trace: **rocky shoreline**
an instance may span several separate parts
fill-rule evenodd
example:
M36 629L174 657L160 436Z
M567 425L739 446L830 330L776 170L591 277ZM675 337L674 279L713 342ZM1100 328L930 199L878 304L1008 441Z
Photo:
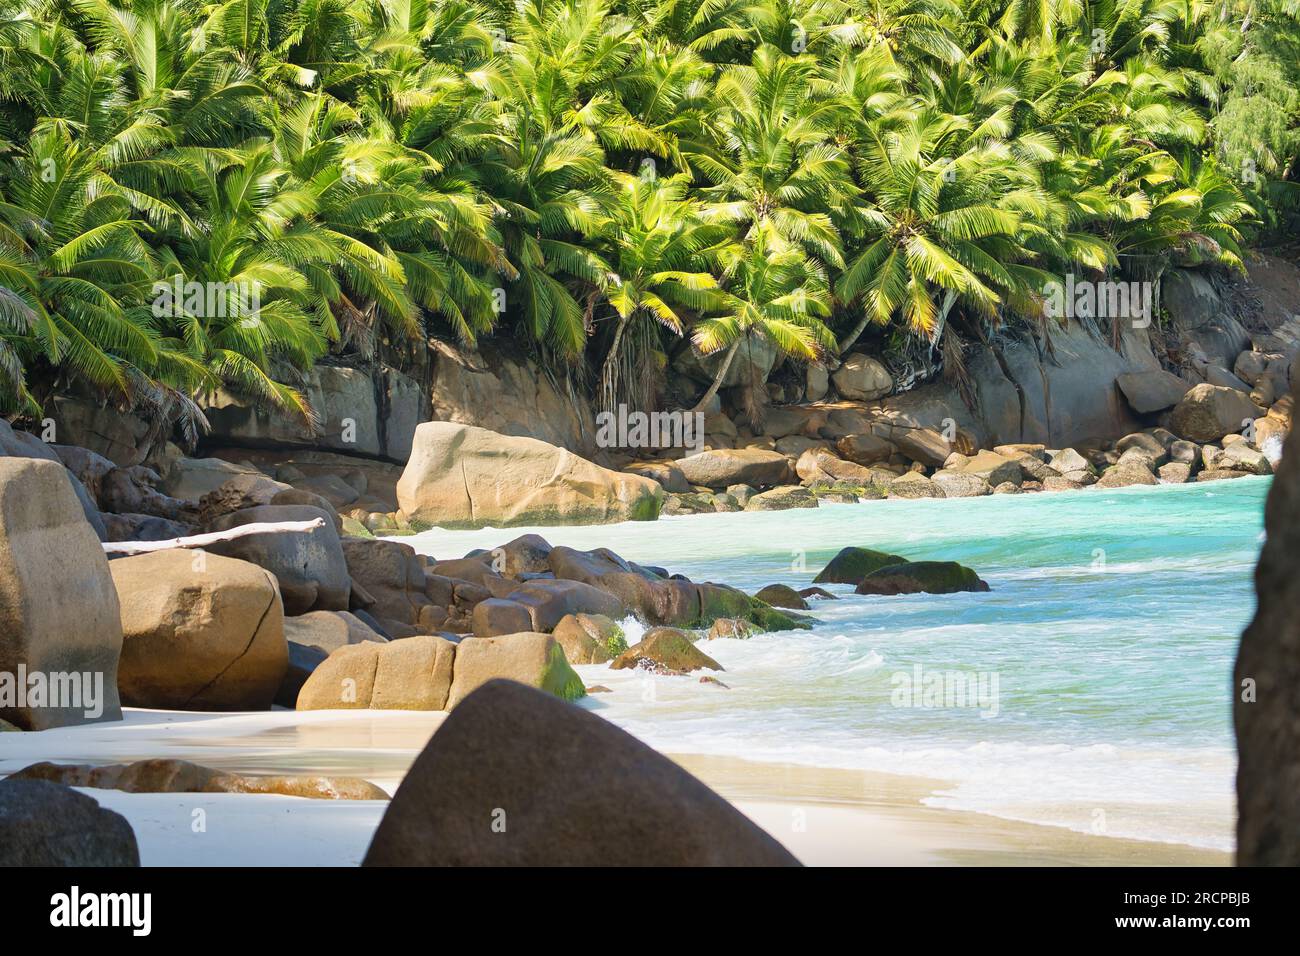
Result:
M122 706L205 712L352 709L449 711L454 714L416 766L461 767L464 746L515 752L518 727L501 720L568 726L563 703L604 689L583 684L572 664L602 664L727 688L708 643L812 626L810 601L834 599L830 592L775 582L754 594L628 561L606 548L578 551L527 533L463 555L430 557L399 540L426 529L596 524L725 511L765 511L884 499L949 498L1209 481L1272 473L1293 415L1289 387L1299 338L1277 331L1275 352L1262 340L1236 354L1231 374L1214 365L1197 384L1158 368L1122 373L1113 382L1136 428L1117 439L981 444L977 432L948 418L904 414L871 398L881 376L865 356L850 357L835 374L839 398L769 408L761 428L723 414L720 402L704 419L702 447L647 451L639 458L608 449L590 460L561 445L450 420L414 424L404 464L303 448L230 448L196 459L169 442L116 460L81 444L49 443L0 421L0 730L31 731L120 717ZM360 780L249 778L191 765L148 761L124 767L34 766L0 783L0 829L30 827L39 807L67 805L68 818L96 833L95 813L68 784L172 792L268 792L331 798L373 795ZM975 571L933 555L902 556L848 547L822 570L815 582L845 584L883 601L900 594L989 590ZM673 791L700 785L629 737L584 713L571 732L611 748L604 787L618 795L621 761L641 762L648 782L618 798L625 804L658 791L668 816ZM372 854L376 864L428 859L427 838L441 827L398 792L404 824L381 827ZM737 827L736 860L790 862L769 838L702 799L699 826ZM15 860L82 861L38 826ZM480 778L458 768L466 793L522 787L518 769L503 765ZM103 861L130 862L121 827L104 817ZM716 861L714 850L670 841L662 851L675 862ZM556 850L542 838L519 846L517 863ZM471 840L449 857L473 862L494 851ZM618 622L632 617L648 629L631 647ZM441 785L413 772L409 787L428 797ZM60 698L76 677L93 702ZM602 790L587 799L614 807Z
M432 558L400 541L353 533L329 498L346 481L307 478L296 488L262 473L179 460L180 481L163 481L141 465L122 468L77 446L49 446L6 427L0 469L0 590L6 597L0 622L0 719L5 730L33 732L80 723L121 720L121 706L205 712L258 711L278 705L303 710L355 709L468 711L481 717L454 723L473 738L502 718L480 700L485 693L542 721L580 720L584 734L605 737L642 761L667 792L698 784L635 740L587 714L572 719L546 703L578 699L589 691L570 665L599 663L726 687L710 673L722 670L699 644L812 626L807 601L834 597L822 589L773 584L754 594L625 560L610 550L554 547L534 533L458 557ZM130 863L129 843L112 815L96 814L69 786L107 787L135 792L277 793L326 799L375 799L374 789L352 778L248 777L176 761L148 760L125 766L32 765L0 782L0 831L31 826L34 805L66 806L85 838L65 854L46 825L7 853L16 861ZM969 568L850 549L833 564L856 569L859 593L879 595L988 589ZM692 811L749 834L727 860L794 861L722 802L711 797ZM203 472L225 479L196 498L169 495ZM411 862L385 836L386 822L371 852L377 862ZM683 863L715 856L667 842L661 851ZM632 616L649 628L631 647L618 622ZM205 547L159 538L167 532L201 532ZM453 747L455 734L440 730L429 752ZM434 440L466 427L425 425ZM154 541L113 542L124 528ZM635 795L643 803L656 789L647 782Z

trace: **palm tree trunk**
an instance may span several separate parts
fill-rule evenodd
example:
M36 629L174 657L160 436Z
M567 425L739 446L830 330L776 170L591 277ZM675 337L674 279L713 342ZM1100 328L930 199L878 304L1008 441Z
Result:
M855 343L864 330L871 318L870 313L865 313L852 332L840 341L837 346L837 354L842 354Z
M621 316L609 349L602 366L600 381L601 396L606 410L614 411L617 390L616 369L621 341L634 312L630 312L626 317Z
M733 359L744 337L738 337L730 346L714 377L714 380L706 392L693 408L691 412L698 412L703 411L705 406L713 400L726 376Z

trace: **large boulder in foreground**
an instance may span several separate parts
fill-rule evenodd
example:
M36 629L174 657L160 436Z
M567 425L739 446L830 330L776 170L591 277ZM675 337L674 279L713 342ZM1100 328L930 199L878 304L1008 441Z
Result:
M134 867L140 864L139 849L131 826L121 815L101 807L97 801L68 787L40 780L20 780L10 778L0 780L0 867Z
M426 422L416 428L413 451L396 488L399 508L409 520L447 528L513 527L523 525L596 524L657 518L663 499L663 488L652 479L603 468L564 449L533 438L502 435L485 429L449 422Z
M975 571L956 562L920 561L884 567L867 575L856 588L857 594L893 595L923 593L945 594L965 591L982 592L990 590L988 584L980 578Z
M297 615L314 610L348 610L351 588L348 566L330 514L320 508L301 505L269 505L244 509L217 519L213 524L213 531L221 531L251 523L274 522L297 522L322 519L323 525L308 532L277 532L251 535L210 545L210 550L218 554L251 562L271 572L277 579L286 614Z
M1240 433L1251 421L1263 415L1245 393L1232 388L1204 383L1192 387L1170 413L1168 426L1178 437L1197 442L1214 442L1229 434Z
M118 598L98 536L87 521L64 466L56 461L8 457L0 459L0 673L17 676L20 664L29 676L35 674L60 677L59 699L12 701L0 701L0 717L30 731L96 720L119 720L118 667L122 636ZM64 700L64 692L88 681L73 701Z
M457 645L453 684L447 701L447 709L453 709L481 686L496 678L504 678L537 688L564 700L574 700L585 696L585 685L569 664L562 648L548 633L524 632L498 637L464 639Z
M547 694L507 681L490 681L465 700L443 723L408 772L382 819L362 866L484 865L489 866L792 866L798 861L775 840L690 774L613 724Z
M275 579L267 570L243 561L190 549L171 549L118 559L109 565L120 600L124 638L119 676L122 699L129 705L149 708L216 711L269 709L289 665L283 611Z
M900 556L865 548L851 546L842 549L818 574L814 579L814 583L832 583L857 585L870 573L883 567L905 563L906 559Z
M1295 558L1300 552L1300 452L1293 435L1288 438L1265 505L1265 540L1254 578L1258 600L1256 614L1242 636L1231 689L1238 754L1237 788L1237 865L1300 866L1300 700L1295 689L1300 686L1300 577L1295 570Z
M298 694L297 710L345 709L445 710L452 683L453 669L457 646L443 637L419 635L383 643L369 641L345 645L332 652L309 676Z

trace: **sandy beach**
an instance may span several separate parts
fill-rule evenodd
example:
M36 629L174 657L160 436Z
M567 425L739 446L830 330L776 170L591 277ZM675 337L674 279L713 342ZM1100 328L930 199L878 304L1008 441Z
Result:
M922 801L944 786L943 780L689 755L669 755L765 828L807 865L1230 865L1231 854L1181 845L1112 838L927 806ZM316 773L365 777L391 793L446 714L434 712L338 711L207 714L128 710L123 722L0 737L0 775L38 761L107 763L166 756L245 773ZM86 790L102 804L125 815L136 831L144 865L203 866L358 865L387 804L380 801L328 801L279 796L222 794L132 794L108 790Z

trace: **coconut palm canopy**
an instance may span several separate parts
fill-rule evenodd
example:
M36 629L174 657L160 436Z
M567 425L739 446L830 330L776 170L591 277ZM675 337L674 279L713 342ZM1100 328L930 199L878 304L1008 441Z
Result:
M674 343L728 356L755 335L795 361L819 361L870 334L957 354L1007 324L1043 335L1042 288L1064 274L1152 276L1175 261L1241 267L1244 243L1286 223L1299 139L1300 8L1291 0L973 0L516 0L0 0L0 411L38 415L54 389L71 386L192 424L203 396L221 387L311 421L300 376L327 352L371 356L377 343L474 342L496 334L524 342L552 366L600 383L601 402L654 402L653 378Z

